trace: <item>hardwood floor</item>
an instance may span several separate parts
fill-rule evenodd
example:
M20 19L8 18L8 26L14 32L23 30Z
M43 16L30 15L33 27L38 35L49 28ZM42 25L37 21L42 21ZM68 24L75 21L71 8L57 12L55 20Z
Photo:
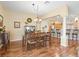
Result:
M68 47L67 48L60 46L60 40L56 38L52 38L52 45L50 48L49 46L40 48L41 49L35 49L28 51L27 51L23 48L22 47L22 42L21 41L11 42L10 47L6 53L6 54L3 55L3 57L65 57L63 56L68 57L72 57L70 56L74 57L79 56L78 53L77 48L76 50L76 46L79 46L79 44L75 45L77 44L75 42L70 40L69 43L70 43ZM78 49L79 49L79 48L78 47Z

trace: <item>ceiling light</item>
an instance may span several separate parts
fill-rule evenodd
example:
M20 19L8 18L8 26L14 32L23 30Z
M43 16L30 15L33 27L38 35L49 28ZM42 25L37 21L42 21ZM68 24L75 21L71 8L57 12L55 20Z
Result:
M39 21L42 21L42 19L39 19Z
M79 21L78 20L78 17L75 17L75 22Z

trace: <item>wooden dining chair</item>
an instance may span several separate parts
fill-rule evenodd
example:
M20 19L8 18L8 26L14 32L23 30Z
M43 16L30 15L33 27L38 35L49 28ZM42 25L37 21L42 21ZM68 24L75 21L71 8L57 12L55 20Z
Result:
M41 48L45 46L44 36L41 36L37 37L37 48Z
M26 43L27 41L26 45L27 43L27 50L31 50L35 48L37 43L35 36L34 36L32 32L29 37L28 36Z
M22 44L23 52L25 50L27 45L26 44L26 36L25 34L22 38Z
M37 43L36 46L37 49L42 47L43 43L42 36L41 37L41 32L37 32L36 34L35 32L35 38Z

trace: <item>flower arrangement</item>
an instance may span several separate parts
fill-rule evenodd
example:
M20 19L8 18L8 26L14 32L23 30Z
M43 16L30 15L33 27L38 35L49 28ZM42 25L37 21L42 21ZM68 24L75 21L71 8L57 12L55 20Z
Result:
M4 31L5 29L5 25L4 27L0 27L0 33Z

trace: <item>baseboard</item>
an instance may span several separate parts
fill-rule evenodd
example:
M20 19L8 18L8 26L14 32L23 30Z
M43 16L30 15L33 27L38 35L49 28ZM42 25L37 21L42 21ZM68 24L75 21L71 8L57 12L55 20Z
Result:
M23 39L13 39L15 40L10 40L10 42L21 41Z

